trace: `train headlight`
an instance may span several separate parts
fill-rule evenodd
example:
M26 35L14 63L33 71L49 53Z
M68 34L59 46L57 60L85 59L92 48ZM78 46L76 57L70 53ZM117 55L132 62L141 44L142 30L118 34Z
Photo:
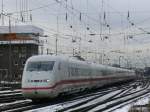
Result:
M46 82L49 82L51 80L46 80Z
M50 80L46 79L44 80L42 81L44 82L50 82Z

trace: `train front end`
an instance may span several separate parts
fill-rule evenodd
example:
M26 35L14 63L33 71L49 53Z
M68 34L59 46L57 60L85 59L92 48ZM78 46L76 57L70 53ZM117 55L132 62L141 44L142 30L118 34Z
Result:
M24 97L32 99L52 98L55 97L56 94L54 90L55 85L54 84L54 69L55 61L47 59L48 58L38 56L36 57L32 57L28 59L25 65L22 80L22 92L24 96Z

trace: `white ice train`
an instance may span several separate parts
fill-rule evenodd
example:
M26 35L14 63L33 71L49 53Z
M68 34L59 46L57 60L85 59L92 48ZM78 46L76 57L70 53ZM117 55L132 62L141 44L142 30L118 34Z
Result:
M135 78L135 72L132 70L130 70L107 66L88 62L66 57L57 56L43 55L37 55L39 56L34 56L28 59L25 65L23 73L22 84L22 92L25 97L33 99L49 98L53 98L57 96L62 93L69 93L81 91L85 89L91 89L89 88L99 87L103 85L112 83L120 81L130 80Z

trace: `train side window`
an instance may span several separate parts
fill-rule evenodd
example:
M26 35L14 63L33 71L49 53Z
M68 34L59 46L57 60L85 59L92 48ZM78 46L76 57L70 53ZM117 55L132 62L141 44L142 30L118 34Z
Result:
M61 70L61 61L58 65L58 70Z
M68 69L69 76L71 76L71 70L69 66Z

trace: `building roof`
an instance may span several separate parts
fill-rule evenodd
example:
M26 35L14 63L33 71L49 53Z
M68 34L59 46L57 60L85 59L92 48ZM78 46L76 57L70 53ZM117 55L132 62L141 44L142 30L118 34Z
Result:
M21 25L17 26L11 26L11 33L27 33L36 34L43 35L44 31L44 30L35 26L31 25ZM9 30L9 26L0 26L0 34L5 34L10 33Z
M23 44L30 44L41 45L43 44L38 41L33 40L29 40L21 41L23 40L19 41L18 40L16 41L0 41L0 45L8 45L12 44L10 45Z

